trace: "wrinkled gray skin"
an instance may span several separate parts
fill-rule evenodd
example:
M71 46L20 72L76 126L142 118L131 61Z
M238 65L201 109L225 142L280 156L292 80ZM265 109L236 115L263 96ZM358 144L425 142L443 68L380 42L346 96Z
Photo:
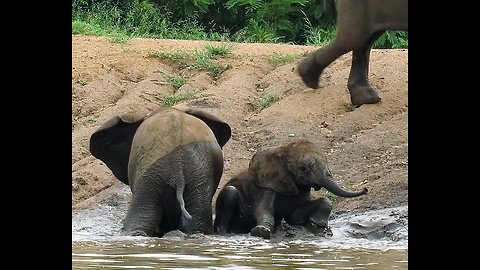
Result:
M210 114L196 110L189 110L185 112L172 108L160 108L146 117L127 114L115 117L101 126L90 138L90 152L108 166L119 180L131 187L132 197L124 223L125 234L162 237L166 233L173 230L180 230L186 233L196 233L211 234L213 230L212 223L212 198L218 186L223 170L223 156L221 147L229 140L231 133L230 126Z
M310 192L313 187L316 191L323 187L337 196L346 197L355 197L367 193L367 189L357 192L346 191L337 185L328 167L326 156L319 147L307 140L301 140L279 147L266 149L258 152L251 159L248 170L241 172L225 184L218 196L216 202L216 216L214 224L214 231L219 234L236 233L245 233L269 239L271 234L283 218L289 225L304 225L310 228L316 228L320 231L327 229L329 216L333 205L328 198L312 199Z
M369 58L372 45L386 30L401 30L408 31L408 0L338 0L337 25L337 33L335 38L327 45L311 53L298 64L298 72L303 81L308 87L316 89L319 87L319 78L324 69L340 56L348 52L353 51L351 68L347 86L349 91L352 104L358 107L364 104L371 104L379 102L381 99L377 90L370 85L368 80L369 62Z

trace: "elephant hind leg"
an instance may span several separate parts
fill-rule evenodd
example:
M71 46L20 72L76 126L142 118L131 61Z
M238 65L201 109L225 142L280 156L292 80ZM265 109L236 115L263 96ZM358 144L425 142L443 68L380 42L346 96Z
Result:
M350 94L352 104L358 107L364 104L371 104L378 103L381 99L377 90L370 85L368 80L369 64L369 58L371 49L374 42L386 31L379 31L374 33L367 39L363 45L353 51L352 56L352 63L347 86Z
M321 198L314 200L310 201L307 203L302 205L290 213L284 218L286 222L291 225L303 225L312 226L316 228L328 228L328 219L330 215L332 207L331 201L327 198Z
M328 227L328 219L330 215L332 208L332 202L327 198L320 198L316 200L311 201L314 206L310 212L309 217L309 221L313 224L318 227L324 228Z
M354 49L354 47L346 46L342 46L344 45L335 38L331 43L311 53L300 62L297 67L297 71L303 82L309 87L315 89L319 89L319 83L320 77L324 69L328 66L335 60L342 55Z
M160 224L162 222L162 218L164 214L162 203L160 200L156 200L154 199L148 200L143 196L137 196L134 194L131 202L126 216L123 223L123 228L124 232L130 235L135 236L156 236L159 234Z
M215 213L216 215L214 223L214 232L218 234L224 235L232 230L231 224L232 216L237 214L238 210L239 197L239 193L237 189L233 186L225 186L222 190L218 196L216 203L216 209Z

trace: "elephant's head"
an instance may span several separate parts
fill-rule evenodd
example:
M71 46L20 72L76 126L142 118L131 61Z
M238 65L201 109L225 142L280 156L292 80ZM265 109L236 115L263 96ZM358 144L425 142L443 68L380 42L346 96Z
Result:
M119 116L115 116L104 124L93 133L90 138L90 151L93 156L103 161L112 171L116 178L128 185L129 184L128 175L128 164L134 136L139 126L147 119L158 113L168 110L178 110L174 108L159 108L146 116L133 114L124 114ZM207 124L214 134L220 147L224 146L231 136L231 130L229 125L210 114L196 109L189 109L184 113L197 117Z
M340 187L334 179L328 167L326 156L319 147L307 140L301 140L281 147L267 149L256 153L252 158L250 162L249 169L254 178L255 184L260 187L269 188L281 194L289 196L297 194L299 189L309 189L313 187L316 191L323 187L337 196L346 197L354 197L366 194L368 190L365 188L361 191L356 192L348 191Z

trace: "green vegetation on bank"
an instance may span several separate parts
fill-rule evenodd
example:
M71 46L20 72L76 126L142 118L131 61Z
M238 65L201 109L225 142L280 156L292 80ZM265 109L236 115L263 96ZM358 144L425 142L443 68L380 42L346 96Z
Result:
M327 44L335 36L336 0L189 0L72 0L72 34L83 34L108 36L111 42L124 42L133 37L223 41L267 43L287 43L313 45L321 46ZM408 48L408 33L400 31L388 31L374 43L374 48Z
M168 59L179 63L182 68L185 67L189 69L200 70L208 71L207 72L213 79L217 79L220 74L231 67L231 65L222 65L213 60L219 56L228 56L231 52L231 48L227 46L215 46L206 44L204 51L195 51L193 55L188 54L187 52L179 51L168 52L156 51L152 52L151 55L163 59Z
M261 98L255 97L253 97L251 101L254 106L256 109L256 110L260 111L267 108L273 104L273 103L279 99L279 97L275 95L268 95L266 96Z
M268 59L270 63L272 63L274 67L276 67L282 65L295 59L300 58L305 56L307 55L303 53L299 54L282 54L274 52L274 53L271 54L267 56L267 60Z
M164 104L166 106L170 107L175 105L179 102L184 100L188 100L197 98L197 96L201 91L198 89L194 89L196 90L186 92L185 94L178 94L164 95L160 95L156 97L161 100Z

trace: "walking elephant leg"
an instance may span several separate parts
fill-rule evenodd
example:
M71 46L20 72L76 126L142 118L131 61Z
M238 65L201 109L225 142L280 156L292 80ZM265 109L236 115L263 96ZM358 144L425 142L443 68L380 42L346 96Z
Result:
M339 39L334 39L331 43L311 53L300 62L297 68L298 69L298 73L305 84L309 87L315 89L319 88L319 82L320 76L324 70L329 65L340 56L352 50L353 47L346 46L342 46L338 40Z
M373 104L379 102L381 99L377 90L372 87L368 81L369 65L369 57L373 43L386 31L380 31L371 35L362 46L354 50L352 54L352 63L349 77L347 87L349 91L352 104L358 107L364 104Z

